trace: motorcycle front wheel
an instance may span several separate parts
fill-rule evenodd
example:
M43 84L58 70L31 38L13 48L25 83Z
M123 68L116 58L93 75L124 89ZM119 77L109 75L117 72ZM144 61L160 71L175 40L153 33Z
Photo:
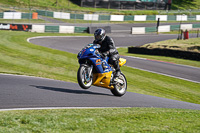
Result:
M127 81L125 75L122 73L121 73L117 80L120 81L121 82L117 82L116 80L116 84L114 85L114 89L111 89L112 94L116 96L122 96L126 93L127 89Z
M90 88L92 84L93 80L93 76L92 72L90 76L89 73L90 67L86 65L81 65L78 70L77 75L77 79L79 84L81 88L86 89Z

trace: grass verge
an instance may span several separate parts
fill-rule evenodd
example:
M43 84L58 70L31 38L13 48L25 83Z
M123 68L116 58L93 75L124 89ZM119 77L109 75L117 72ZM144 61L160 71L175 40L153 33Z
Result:
M52 132L50 133L59 132L113 132L117 133L126 132L172 132L177 132L198 133L200 130L200 111L191 110L173 109L167 109L145 108L121 108L123 109L115 108L109 108L105 109L87 109L53 110L38 110L18 111L14 111L0 112L0 133L11 132L16 132L14 133L23 132Z
M52 36L61 35L65 36L86 35L90 34L64 34L42 33L44 34L26 32L4 31L0 31L0 66L0 73L7 73L24 75L28 75L48 78L72 82L77 82L76 77L77 70L79 65L77 61L76 54L69 53L40 46L29 43L26 40L27 38L37 36L47 36L54 35ZM200 92L199 88L200 84L169 77L139 70L125 66L121 69L126 76L128 81L128 91L137 93L146 94L178 100L195 103L200 103Z
M190 38L192 39L183 40L179 40L175 39L162 41L153 43L146 44L140 47L142 47L151 49L156 48L165 49L178 50L185 51L196 52L200 53L200 38Z

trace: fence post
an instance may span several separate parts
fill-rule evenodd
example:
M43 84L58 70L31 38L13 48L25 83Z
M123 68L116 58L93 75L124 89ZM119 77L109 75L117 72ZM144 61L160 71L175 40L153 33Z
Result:
M159 34L158 30L160 23L160 18L158 18L157 23L157 34Z
M96 0L94 0L94 8L96 8Z
M80 6L83 7L83 0L81 0Z
M110 0L108 2L108 9L110 9Z

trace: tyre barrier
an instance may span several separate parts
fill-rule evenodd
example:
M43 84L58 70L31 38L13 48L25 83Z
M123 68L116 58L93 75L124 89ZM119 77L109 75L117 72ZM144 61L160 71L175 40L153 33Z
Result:
M128 47L128 53L141 54L150 55L154 55L165 56L179 58L183 59L187 59L191 60L200 61L200 53L195 52L183 51L178 50L164 49L154 48L156 49L151 49L139 47Z

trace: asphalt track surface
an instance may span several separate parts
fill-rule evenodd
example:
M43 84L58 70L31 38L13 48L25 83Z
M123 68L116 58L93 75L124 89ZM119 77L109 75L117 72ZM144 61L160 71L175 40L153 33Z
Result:
M179 101L168 99L152 96L139 94L128 92L122 97L116 97L111 94L110 90L98 87L93 86L88 90L84 90L80 88L78 84L66 82L40 78L23 76L7 75L0 74L0 109L26 108L33 108L56 107L64 107L68 108L73 107L147 107L168 108L172 108L193 109L200 110L200 105L196 104ZM54 38L43 38L31 39L30 42L36 44L65 51L76 53L84 46L89 42L89 39L91 43L93 39L92 37L58 37ZM116 42L116 46L128 46L129 42L133 44L134 37L140 39L141 41L137 41L134 45L142 45L142 44L153 40L148 40L154 38L154 41L159 41L162 39L171 39L175 36L171 35L166 35L165 37L161 35L159 37L155 36L151 36L147 40L148 36L127 36L133 40L128 40L125 36L119 37L120 35L116 36L116 38L113 36ZM154 63L157 61L149 61ZM173 67L177 65L172 64ZM190 67L185 66L189 69ZM125 40L120 40L123 38ZM143 60L142 58L138 60ZM162 63L163 62L157 62Z
M41 16L39 14L38 18L46 21L49 22L44 24L47 25L57 25L70 26L87 27L94 27L103 28L107 26L109 26L111 28L111 32L114 33L129 33L130 35L132 27L155 27L157 26L157 22L151 23L127 23L129 24L125 23L126 24L120 23L116 23L114 24L109 22L105 23L96 23L96 21L89 23L77 23L75 19L74 22L75 23L68 23L64 22L61 20L57 20L52 18ZM160 26L163 25L178 25L181 23L179 22L166 22L160 21ZM186 22L182 21L181 24L194 24L199 22Z
M178 78L194 82L200 83L200 68L194 67L175 64L167 62L163 62L152 60L140 58L128 57L126 57L122 56L127 59L127 64L125 65L130 66L136 68L153 72ZM29 40L31 43L51 48L69 52L77 54L82 48L93 41L93 37L47 37L41 38L33 38ZM177 35L125 35L121 35L111 34L111 35L115 42L116 46L117 47L138 46L140 46L147 43L160 41L162 40L173 39L177 37Z
M34 77L21 76L11 75L4 75L0 74L0 92L1 90L0 97L0 111L3 109L9 109L30 108L32 109L37 108L68 107L66 108L83 107L146 107L169 108L174 108L191 109L200 110L200 105L196 104L167 99L163 98L146 95L128 92L122 97L116 97L111 94L110 90L98 87L92 86L90 89L86 90L81 89L78 84L66 82L40 78Z

